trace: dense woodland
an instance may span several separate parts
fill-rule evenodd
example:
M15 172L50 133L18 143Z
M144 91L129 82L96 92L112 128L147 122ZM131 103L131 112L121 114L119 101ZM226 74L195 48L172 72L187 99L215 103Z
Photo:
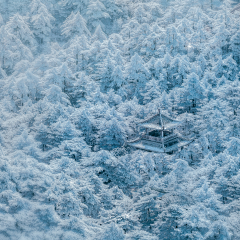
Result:
M240 240L240 47L240 11L231 12L236 3L228 0L38 0L0 0L0 204L0 240L77 240L81 239L112 240L134 239L149 240L183 240L187 239L210 240ZM144 119L156 114L159 108L167 115L182 121L185 135L196 139L188 147L172 155L151 153L133 149L127 146L126 141L138 135L137 124Z

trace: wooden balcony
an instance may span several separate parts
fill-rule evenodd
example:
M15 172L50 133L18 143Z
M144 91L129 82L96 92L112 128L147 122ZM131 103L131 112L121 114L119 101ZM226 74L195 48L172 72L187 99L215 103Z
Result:
M155 137L148 135L145 134L141 136L142 139L146 139L147 140L156 142L161 143L162 143L162 138L158 137ZM167 143L179 137L175 134L173 133L163 138L164 143Z
M161 143L162 141L162 139L158 137L155 137L147 135L145 135L145 134L141 136L142 139L151 140L149 141L157 142Z

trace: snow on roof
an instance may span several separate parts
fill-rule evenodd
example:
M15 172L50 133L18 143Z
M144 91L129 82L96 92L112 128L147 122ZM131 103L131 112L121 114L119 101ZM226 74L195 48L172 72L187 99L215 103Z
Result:
M139 126L152 129L161 130L162 130L162 126L161 126L157 124L151 123L147 123L147 122L145 123L140 123ZM164 130L168 130L176 127L182 122L175 121L170 123L164 124Z
M155 119L155 118L159 118L160 117L159 113L157 114L156 114L153 116L140 122L140 124L149 122ZM164 120L169 122L173 122L173 121L177 122L177 121L169 117L164 114L161 114L161 116L163 120L164 122Z
M189 145L192 141L183 141L175 144L169 147L167 147L164 149L159 146L159 147L147 145L146 143L143 143L141 139L137 139L136 141L128 142L128 146L129 145L133 147L147 151L149 151L159 153L165 153L170 152L182 147Z
M134 142L127 143L129 144L127 145L133 146L133 147L147 151L155 152L160 153L164 153L164 150L162 148L158 147L151 146L149 145L143 144L141 140L138 141Z

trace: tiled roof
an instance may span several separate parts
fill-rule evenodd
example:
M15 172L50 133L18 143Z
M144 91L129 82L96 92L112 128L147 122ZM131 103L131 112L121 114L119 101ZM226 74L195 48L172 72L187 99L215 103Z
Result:
M151 123L145 122L147 123L143 123L139 124L139 126L151 129L160 130L162 130L162 126L161 126L158 124ZM176 127L182 122L179 122L175 121L170 123L164 124L164 130L168 130Z
M175 120L164 114L161 114L161 119L160 117L160 113L158 113L153 116L138 123L139 126L146 128L158 130L162 130L161 120L162 120L164 127L165 131L166 130L174 128L182 122L180 122Z
M167 147L163 149L162 147L156 145L156 143L154 146L154 142L149 143L151 142L149 141L150 142L143 140L139 139L136 141L132 142L128 142L128 146L129 145L133 147L147 151L149 151L159 153L167 153L178 149L179 148L189 145L192 142L190 141L183 141L173 145L174 146Z
M159 124L160 118L160 114L158 114L160 113L156 114L153 116L140 122L139 124L147 123L158 122ZM177 121L169 117L164 114L161 114L162 119L165 126L165 123L170 122L177 122Z

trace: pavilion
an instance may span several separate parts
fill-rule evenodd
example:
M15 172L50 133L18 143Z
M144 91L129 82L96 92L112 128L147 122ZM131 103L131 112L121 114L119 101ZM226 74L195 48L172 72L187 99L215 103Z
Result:
M128 145L138 149L141 149L147 151L159 153L167 153L171 154L188 145L194 140L188 139L182 136L178 133L177 129L181 127L181 122L173 119L161 113L160 109L157 114L139 123L138 126L139 131L144 130L144 133L140 134L138 138L127 142Z

